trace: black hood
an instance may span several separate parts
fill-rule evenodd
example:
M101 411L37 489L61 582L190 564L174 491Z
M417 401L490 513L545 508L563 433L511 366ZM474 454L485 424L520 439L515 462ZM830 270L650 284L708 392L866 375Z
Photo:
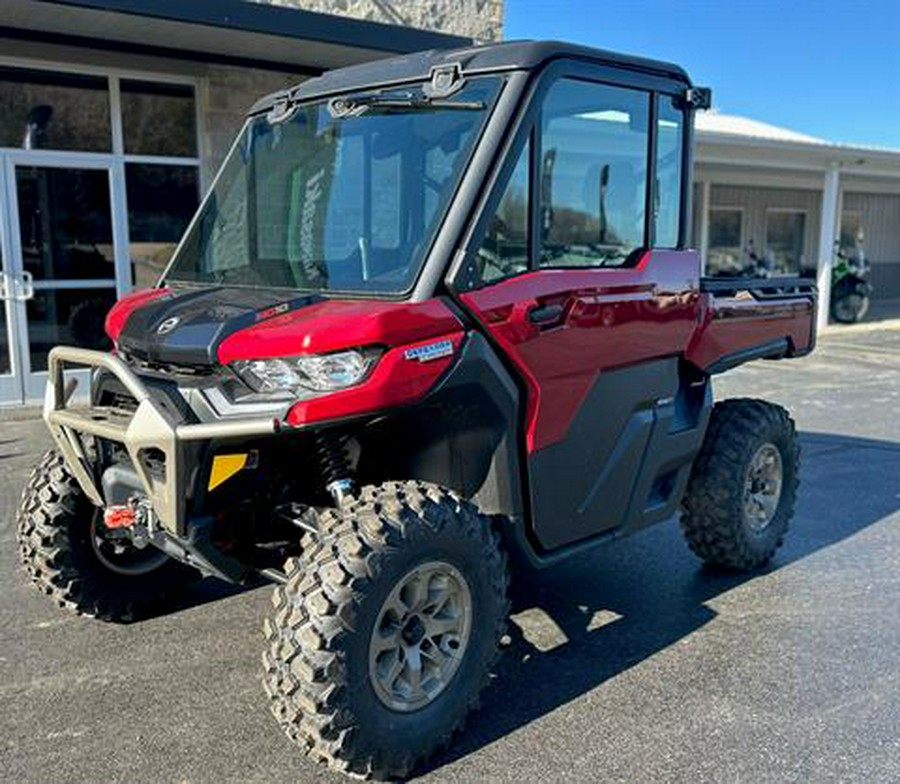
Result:
M229 335L263 320L304 307L325 299L318 294L291 297L287 291L233 287L216 287L200 289L185 289L149 302L135 310L128 318L118 338L119 348L125 355L156 363L195 366L208 366L217 364L218 345Z

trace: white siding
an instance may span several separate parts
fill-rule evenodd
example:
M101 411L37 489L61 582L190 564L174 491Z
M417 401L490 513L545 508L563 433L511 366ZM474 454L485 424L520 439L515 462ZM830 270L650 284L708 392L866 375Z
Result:
M863 217L866 255L872 264L871 281L875 290L874 298L900 298L900 194L873 194L848 192L843 195L843 210L860 212Z

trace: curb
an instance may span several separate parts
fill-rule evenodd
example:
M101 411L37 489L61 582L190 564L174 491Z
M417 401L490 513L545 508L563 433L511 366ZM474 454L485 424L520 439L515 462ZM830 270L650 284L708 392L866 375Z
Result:
M895 330L900 329L900 318L893 318L879 321L865 322L859 324L847 325L830 324L819 331L820 336L828 336Z

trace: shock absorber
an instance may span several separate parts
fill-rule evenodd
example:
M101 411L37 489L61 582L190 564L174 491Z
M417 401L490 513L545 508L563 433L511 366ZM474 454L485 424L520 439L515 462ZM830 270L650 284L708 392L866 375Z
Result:
M332 496L337 506L341 506L352 496L354 489L354 482L346 450L345 439L335 435L319 433L316 437L316 452L325 488Z

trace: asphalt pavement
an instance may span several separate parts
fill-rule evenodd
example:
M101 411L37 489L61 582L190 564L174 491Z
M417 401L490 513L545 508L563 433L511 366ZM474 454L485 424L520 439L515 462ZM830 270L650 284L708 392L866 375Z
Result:
M796 418L803 444L802 485L797 515L787 542L769 568L750 576L725 576L702 568L685 546L675 524L667 523L531 579L518 591L512 638L484 700L462 737L422 773L422 781L835 781L896 782L900 771L900 329L831 331L811 358L787 362L759 362L728 374L717 384L718 396L761 396L786 405ZM48 439L39 420L0 421L0 779L15 782L313 782L344 781L301 757L271 719L260 683L261 623L271 591L265 587L239 592L206 580L194 587L178 611L136 624L118 627L71 616L37 593L19 568L13 518L21 486Z

